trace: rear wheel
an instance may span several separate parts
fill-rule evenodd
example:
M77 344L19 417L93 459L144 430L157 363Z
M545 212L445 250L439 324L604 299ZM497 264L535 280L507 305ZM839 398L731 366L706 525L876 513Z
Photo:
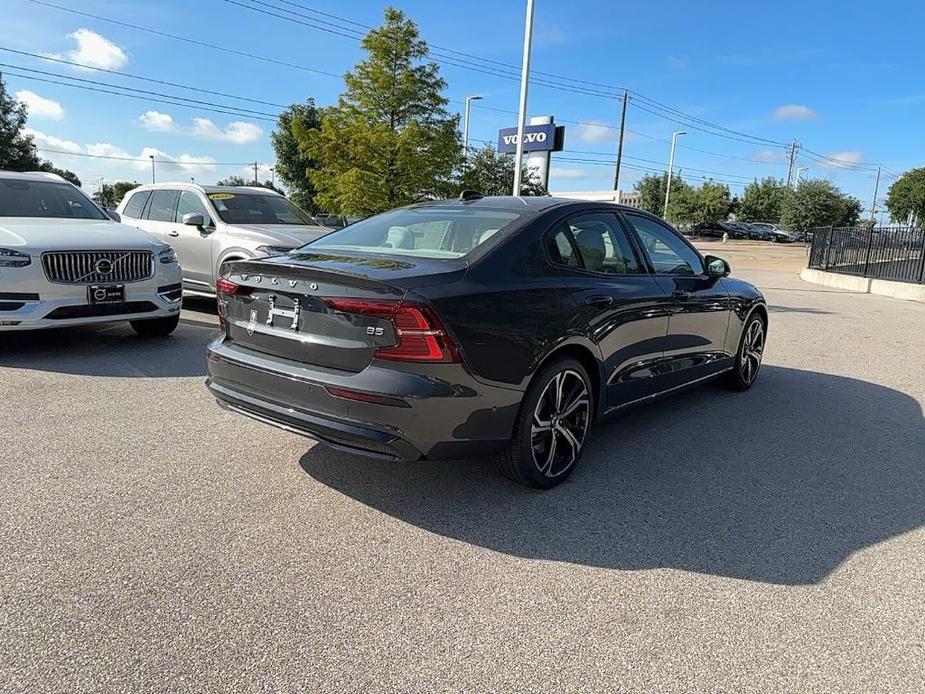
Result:
M555 486L569 476L579 462L591 423L593 410L593 396L589 378L583 366L574 359L563 358L548 365L537 375L527 392L515 423L511 448L495 457L495 463L502 474L526 486L543 489Z
M757 377L761 366L766 335L764 322L759 315L753 315L745 325L736 357L733 370L728 373L725 381L726 385L735 390L744 391L750 389Z
M173 316L152 319L136 320L130 321L130 325L139 336L144 337L162 337L171 334L178 326L180 319L180 313Z

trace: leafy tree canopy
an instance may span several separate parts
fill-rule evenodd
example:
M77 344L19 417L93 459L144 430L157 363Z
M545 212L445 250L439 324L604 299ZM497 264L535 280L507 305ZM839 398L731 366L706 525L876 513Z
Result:
M293 104L279 115L277 127L271 135L271 140L276 156L275 170L281 181L286 185L290 198L299 206L309 212L319 211L314 201L315 187L310 177L310 173L319 167L318 162L299 146L299 141L306 139L308 131L317 130L321 127L321 113L316 107L313 99L309 98L304 104Z
M455 189L451 194L455 197L464 190L474 190L486 195L510 195L513 189L515 166L514 156L497 153L491 145L487 145L483 148L472 152L461 168ZM536 175L524 166L522 174L521 194L525 196L543 195L547 192Z
M843 194L831 181L821 179L801 180L796 187L786 193L782 206L781 221L786 227L798 231L807 231L819 226L852 226L857 224L862 205L857 198Z
M320 165L308 175L316 188L315 205L330 213L345 215L369 215L411 202L423 196L446 194L461 157L457 117L446 112L447 100L442 93L446 86L436 62L427 61L428 49L415 24L400 11L390 7L386 11L383 25L367 33L362 45L368 56L345 75L346 89L335 106L323 110L321 128L295 135L302 150Z
M783 202L787 192L787 187L783 181L772 177L767 177L759 181L754 181L745 188L738 216L739 220L746 221L767 222L776 223L780 222Z
M905 223L911 214L915 216L920 224L925 220L925 168L915 168L906 172L892 184L888 192L886 206L893 221Z
M139 182L118 181L111 184L103 183L99 190L93 196L98 203L105 207L114 208L121 202L127 192L139 186Z

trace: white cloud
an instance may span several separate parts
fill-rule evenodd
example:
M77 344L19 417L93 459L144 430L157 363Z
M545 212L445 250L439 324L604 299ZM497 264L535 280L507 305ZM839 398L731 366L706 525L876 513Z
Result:
M586 124L582 124L575 126L574 131L575 136L579 141L593 144L608 143L616 143L618 139L619 129L600 122L591 122ZM630 138L624 137L625 141Z
M128 63L129 58L122 48L90 29L81 28L67 36L77 42L77 47L64 53L64 57L68 60L89 66L107 69L118 69Z
M82 152L82 148L78 143L49 135L45 133L28 128L23 129L24 134L32 137L35 144L40 150L50 149L64 151L72 153L78 153Z
M818 114L812 109L806 105L792 104L787 104L776 107L772 113L773 118L779 120L811 120L817 118Z
M29 117L45 118L52 120L61 120L64 116L64 110L59 102L45 98L29 90L21 90L15 93L16 99L27 106Z
M150 171L151 166L150 155L154 155L156 170L161 178L160 172L176 172L180 171L196 174L215 171L214 159L210 157L196 156L185 153L175 156L153 147L146 147L138 154L133 154L121 148L109 143L95 143L86 147L87 153L98 156L123 158L133 160L125 163L138 171Z
M597 174L584 169L578 168L556 167L555 166L550 168L550 177L561 180L580 180L588 178L594 178Z
M203 139L225 141L237 144L244 144L256 141L262 136L263 132L261 128L255 124L239 121L232 122L223 128L217 126L210 120L206 118L194 118L194 124L192 130L192 135Z
M826 161L820 161L820 166L832 169L838 169L853 168L854 165L862 163L864 159L862 152L855 150L849 150L847 151L833 152L827 155Z
M271 169L273 165L269 163L258 163L258 180L262 182L263 181L272 179ZM253 181L254 173L254 167L251 165L243 167L239 170L239 175L247 181ZM277 185L279 185L279 181L277 181Z
M751 159L757 162L766 163L772 163L782 161L784 157L782 152L777 151L770 149L763 149L751 155Z
M159 112L152 110L141 115L138 120L144 129L154 132L170 132L179 130L179 126L169 114Z

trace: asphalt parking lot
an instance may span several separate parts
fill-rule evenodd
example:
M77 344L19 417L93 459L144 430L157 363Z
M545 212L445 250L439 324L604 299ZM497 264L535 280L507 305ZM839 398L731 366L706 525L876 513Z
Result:
M608 421L596 428L581 468L559 489L535 493L501 479L483 462L388 464L342 454L218 409L204 388L204 346L218 326L210 302L188 301L178 333L163 341L143 341L123 325L0 337L0 518L0 690L40 692L581 691L634 692L922 692L925 669L925 305L819 287L798 280L804 249L753 244L701 244L729 260L735 274L755 282L767 295L772 321L764 369L752 392L734 395L708 384Z

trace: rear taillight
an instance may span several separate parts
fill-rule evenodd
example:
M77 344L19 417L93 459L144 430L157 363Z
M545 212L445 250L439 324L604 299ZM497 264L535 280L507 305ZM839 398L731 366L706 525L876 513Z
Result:
M377 348L375 358L399 361L457 363L461 361L460 356L452 339L432 309L425 305L401 301L383 301L330 298L323 299L331 309L338 312L366 316L390 321L393 325L397 341L395 345Z
M231 295L249 295L253 290L252 288L240 285L224 277L219 277L216 282L217 304L217 310L221 327L224 329L225 325L225 310L227 303L227 297Z

